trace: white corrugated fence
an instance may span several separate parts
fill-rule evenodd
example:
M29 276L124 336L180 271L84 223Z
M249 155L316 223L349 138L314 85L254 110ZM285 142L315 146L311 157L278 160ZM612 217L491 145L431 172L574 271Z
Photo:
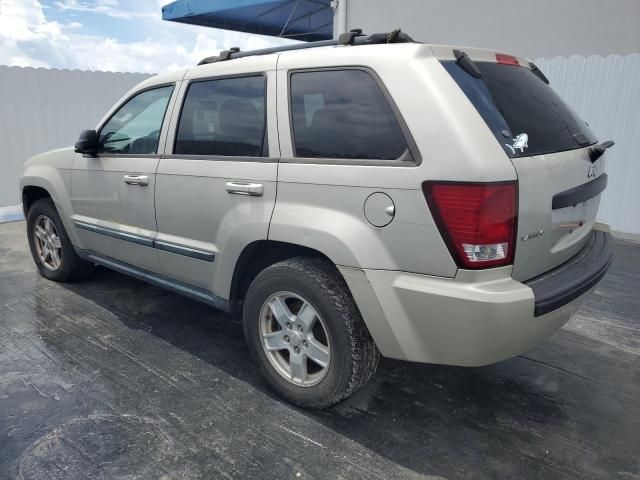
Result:
M640 53L625 56L611 55L606 57L590 56L557 57L550 59L541 58L535 62L549 79L552 87L590 124L600 140L615 140L615 146L607 152L606 170L609 176L608 189L604 192L599 212L599 219L610 224L613 230L624 234L640 235Z
M94 72L71 70L41 69L0 66L0 141L2 153L0 157L0 207L19 204L18 182L24 161L37 153L74 144L81 130L94 128L98 121L119 98L136 84L150 76L145 74ZM0 209L0 217L4 214Z

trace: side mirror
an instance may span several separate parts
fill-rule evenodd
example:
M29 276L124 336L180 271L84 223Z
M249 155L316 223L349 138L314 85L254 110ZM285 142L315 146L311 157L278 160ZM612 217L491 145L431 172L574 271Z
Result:
M75 152L84 154L95 155L98 153L100 145L98 133L94 130L84 130L80 135L78 140L75 145Z

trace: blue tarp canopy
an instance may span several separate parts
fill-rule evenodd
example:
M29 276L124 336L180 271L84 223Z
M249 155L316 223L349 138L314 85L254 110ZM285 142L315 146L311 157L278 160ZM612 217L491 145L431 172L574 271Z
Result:
M251 33L289 38L308 41L326 40L333 38L333 11L329 0L178 0L162 7L162 19L166 20Z

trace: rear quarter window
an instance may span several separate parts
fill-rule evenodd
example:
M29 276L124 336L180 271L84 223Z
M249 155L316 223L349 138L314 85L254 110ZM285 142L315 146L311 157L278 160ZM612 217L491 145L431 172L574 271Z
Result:
M454 61L442 61L443 65L475 107L507 154L511 157L539 155L575 149L596 143L597 139L587 124L555 93L553 89L533 73L529 68L488 62L475 62L483 77L475 79Z
M311 158L383 160L395 160L401 158L408 150L408 145L395 113L377 82L368 71L356 69L293 72L291 76L290 85L292 124L295 156Z

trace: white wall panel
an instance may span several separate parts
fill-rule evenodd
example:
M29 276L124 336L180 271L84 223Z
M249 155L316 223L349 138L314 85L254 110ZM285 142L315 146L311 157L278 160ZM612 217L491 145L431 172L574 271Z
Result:
M638 53L640 48L640 1L634 0L458 0L346 0L346 30L360 28L367 33L388 32L398 27L417 40L429 43L487 48L532 58L542 57L597 54L601 55ZM337 33L339 15L335 15L334 33Z
M604 193L599 212L600 220L610 224L613 230L634 235L640 235L640 53L625 56L611 55L606 57L596 56L584 57L580 56L543 58L534 61L548 77L552 86L592 127L601 141L614 140L617 144L607 152L607 172L609 176L608 188Z
M0 66L0 144L2 148L0 158L0 207L19 204L18 181L24 161L37 153L74 144L81 130L93 128L99 120L114 103L133 86L149 76L144 74L93 72L73 70L51 70Z

